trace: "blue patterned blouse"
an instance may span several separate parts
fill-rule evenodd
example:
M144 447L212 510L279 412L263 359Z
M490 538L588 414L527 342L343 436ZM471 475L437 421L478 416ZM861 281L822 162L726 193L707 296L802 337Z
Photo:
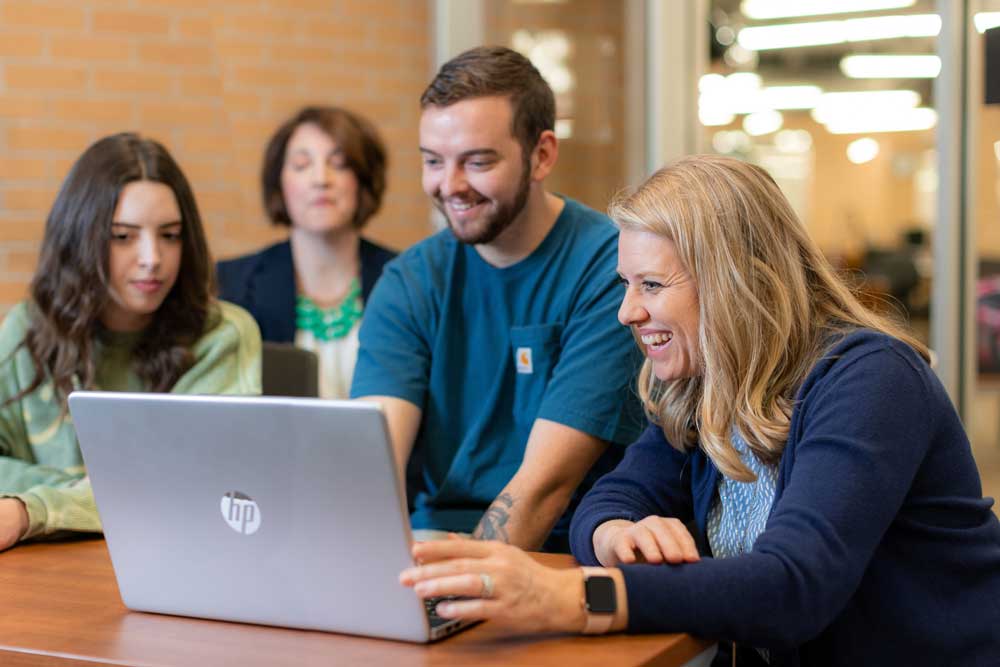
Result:
M778 466L761 462L740 435L733 431L732 442L742 461L758 478L753 482L739 482L720 474L716 498L709 512L707 522L707 533L714 558L723 558L740 555L751 550L759 535L763 532L774 501L778 471ZM770 663L769 651L757 648L758 652L765 662Z
M757 477L756 482L739 482L720 474L717 490L717 496L709 512L707 522L707 536L714 558L724 558L749 552L759 535L763 532L774 500L778 470L778 466L761 462L753 453L743 438L734 431L731 442L744 463Z

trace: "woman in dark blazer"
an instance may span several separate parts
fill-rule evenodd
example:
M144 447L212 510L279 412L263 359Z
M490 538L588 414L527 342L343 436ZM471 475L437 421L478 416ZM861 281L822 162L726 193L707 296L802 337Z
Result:
M290 342L317 353L320 362L319 395L328 398L347 398L358 346L357 336L364 305L384 266L396 253L362 238L360 230L379 208L385 188L386 149L371 123L347 110L333 107L306 107L279 127L267 146L261 175L264 206L272 223L290 227L289 239L249 255L218 263L220 298L244 306L256 319L265 341Z

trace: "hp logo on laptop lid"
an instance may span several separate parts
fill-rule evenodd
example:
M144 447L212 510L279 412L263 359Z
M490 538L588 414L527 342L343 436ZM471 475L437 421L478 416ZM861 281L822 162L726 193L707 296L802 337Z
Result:
M226 522L234 531L246 535L251 535L259 529L261 521L260 511L255 501L245 494L237 491L229 491L222 497L220 506L222 515Z

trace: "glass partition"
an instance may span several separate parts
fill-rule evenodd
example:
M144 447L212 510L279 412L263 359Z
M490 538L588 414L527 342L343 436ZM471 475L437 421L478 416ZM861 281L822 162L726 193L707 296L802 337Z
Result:
M933 273L931 241L936 202L935 111L932 82L941 66L936 51L941 22L931 2L918 0L858 3L809 3L751 0L713 0L710 10L711 50L709 71L699 81L699 114L706 147L760 164L769 170L829 259L854 279L871 306L900 314L925 342L929 337L930 298Z
M549 189L575 198L598 210L604 211L611 196L625 184L625 58L623 41L625 30L625 3L600 0L485 0L483 8L485 43L509 46L529 57L556 93L557 111L556 132L560 140L560 157L555 171L547 180Z
M975 380L969 428L987 495L1000 496L1000 2L993 0L977 0L969 3L969 62L967 87L969 91L969 128L966 147L971 161L967 198L975 241L974 272Z

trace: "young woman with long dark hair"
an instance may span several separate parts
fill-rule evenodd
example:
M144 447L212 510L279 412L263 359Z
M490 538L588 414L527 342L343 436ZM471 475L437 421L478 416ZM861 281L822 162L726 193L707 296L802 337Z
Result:
M74 389L192 393L260 393L260 336L254 320L241 308L214 299L213 266L194 196L180 168L160 143L126 132L103 138L88 148L72 167L59 192L47 220L38 265L27 300L12 308L0 328L0 497L0 550L26 539L56 535L65 531L97 532L101 527L65 400Z

